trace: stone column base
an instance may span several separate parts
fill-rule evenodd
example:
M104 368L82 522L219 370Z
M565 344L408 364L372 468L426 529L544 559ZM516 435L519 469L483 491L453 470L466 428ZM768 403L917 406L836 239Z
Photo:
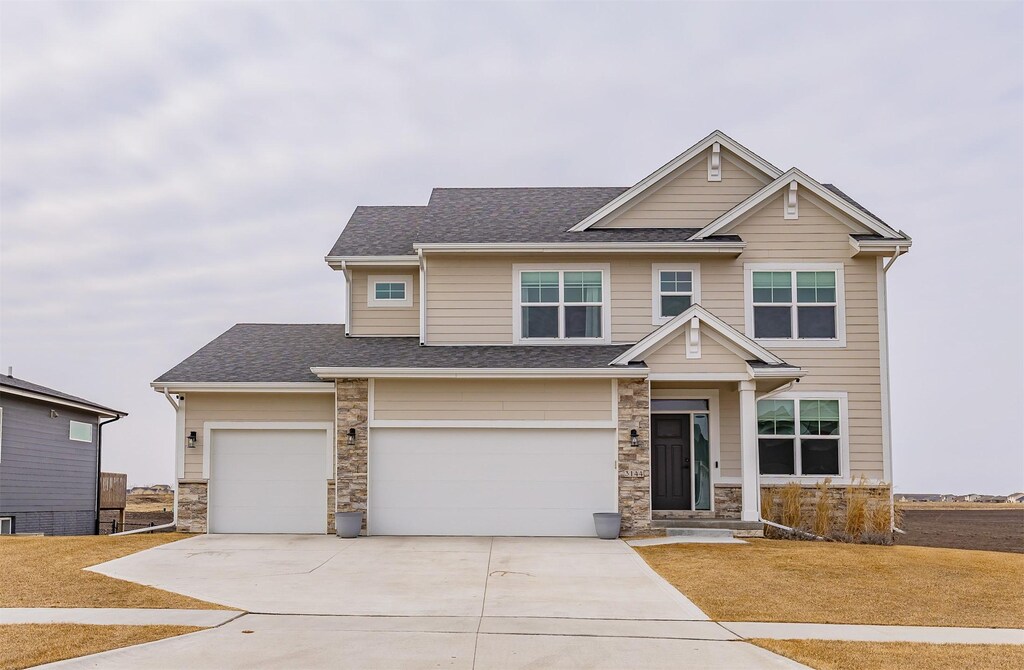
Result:
M208 483L204 481L178 482L177 511L177 520L176 531L190 533L206 533L208 528L207 514L208 510Z

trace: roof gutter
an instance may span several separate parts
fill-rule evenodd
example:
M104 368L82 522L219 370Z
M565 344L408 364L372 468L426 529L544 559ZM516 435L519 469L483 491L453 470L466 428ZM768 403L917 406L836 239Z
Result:
M594 242L572 243L435 243L413 244L414 250L435 253L524 253L655 253L678 254L710 254L739 255L745 248L747 243L740 241L733 242L719 241L675 241L673 242Z
M322 379L357 378L545 378L631 378L646 377L650 371L648 367L588 368L397 368L373 367L311 367L311 371Z

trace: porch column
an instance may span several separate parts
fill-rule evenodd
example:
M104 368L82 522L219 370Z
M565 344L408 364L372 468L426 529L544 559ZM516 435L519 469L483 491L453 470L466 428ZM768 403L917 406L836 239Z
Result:
M758 463L757 454L757 433L755 392L756 384L752 381L740 381L739 385L740 407L741 482L741 521L757 521L759 517Z

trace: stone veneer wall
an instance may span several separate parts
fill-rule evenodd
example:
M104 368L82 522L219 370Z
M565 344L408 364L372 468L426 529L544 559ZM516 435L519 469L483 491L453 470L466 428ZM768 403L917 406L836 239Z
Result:
M176 531L188 533L207 533L208 484L204 481L179 482L177 503L178 509Z
M336 510L336 486L334 481L327 481L327 534L333 534L336 532L335 519L334 514Z
M619 511L622 515L621 531L625 536L649 530L651 518L651 458L650 443L649 384L647 378L618 380L618 426L617 430L618 450L618 483ZM632 446L630 433L634 429L638 430L639 446Z
M741 485L722 484L715 486L715 518L739 519L741 510ZM835 510L835 518L839 524L845 524L847 499L846 499L848 484L831 484L827 490ZM814 519L818 491L817 487L811 483L802 485L801 513L805 520ZM890 486L883 484L856 486L862 490L869 498L869 506L879 503L889 504ZM770 490L776 511L781 504L781 493L782 485L765 485L761 487L762 493Z
M336 427L337 455L336 510L342 512L363 512L363 530L365 534L368 487L367 472L368 450L368 379L337 379L336 384ZM355 445L348 445L348 430L355 427L356 432Z

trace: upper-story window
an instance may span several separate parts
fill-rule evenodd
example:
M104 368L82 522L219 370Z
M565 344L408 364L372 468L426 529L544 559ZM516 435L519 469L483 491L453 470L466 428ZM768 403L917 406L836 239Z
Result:
M368 278L367 307L410 307L412 303L412 276L370 275Z
M700 281L699 266L690 264L674 264L670 265L652 265L652 324L657 325L663 324L700 301Z
M515 266L514 273L517 278L517 286L514 317L516 341L527 342L564 341L568 340L604 342L608 340L609 323L608 304L608 266L577 266L545 267L531 266Z
M747 335L770 346L791 347L818 346L845 346L845 324L842 264L747 264L746 268L745 295Z
M69 424L69 439L75 441L92 442L93 428L92 424L72 420Z

